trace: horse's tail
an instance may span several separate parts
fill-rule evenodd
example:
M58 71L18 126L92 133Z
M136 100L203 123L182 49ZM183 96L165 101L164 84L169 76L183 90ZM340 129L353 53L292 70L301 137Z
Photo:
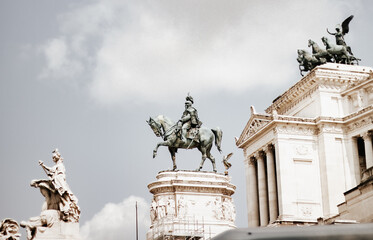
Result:
M223 133L221 129L218 127L214 128L216 129L212 129L210 130L214 133L215 139L215 144L217 148L220 153L222 152L221 147L222 137Z

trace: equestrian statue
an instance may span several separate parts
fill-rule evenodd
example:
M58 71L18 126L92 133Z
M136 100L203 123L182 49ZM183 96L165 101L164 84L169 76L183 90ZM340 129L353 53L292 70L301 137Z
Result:
M201 127L202 123L199 119L197 110L192 106L194 102L193 98L188 94L185 104L185 109L180 120L175 123L169 118L163 115L160 115L154 118L150 118L147 122L157 137L162 137L164 141L158 143L153 151L153 158L155 158L159 147L162 146L167 146L171 155L173 163L173 170L177 170L176 159L176 153L179 148L186 149L191 149L196 148L202 153L202 159L199 167L197 171L201 170L207 157L211 162L213 167L213 171L216 172L215 158L211 155L211 149L214 142L219 152L221 152L222 130L219 128L212 129Z

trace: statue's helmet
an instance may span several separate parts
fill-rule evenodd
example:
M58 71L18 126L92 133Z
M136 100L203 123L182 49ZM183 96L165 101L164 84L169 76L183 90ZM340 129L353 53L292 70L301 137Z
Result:
M192 105L194 102L193 97L189 95L189 92L186 98L186 103L187 101L191 102Z
M185 101L185 105L191 106L192 105L192 101L187 101L189 100Z
M57 148L53 150L52 153L52 158L55 159L61 159L61 155L58 150Z

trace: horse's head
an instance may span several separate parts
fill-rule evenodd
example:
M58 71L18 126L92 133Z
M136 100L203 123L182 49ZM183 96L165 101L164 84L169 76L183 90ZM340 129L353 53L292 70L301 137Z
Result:
M328 46L329 42L327 37L322 37L321 39L324 45L327 46Z
M161 137L162 135L161 124L157 123L154 119L150 117L149 120L150 121L146 121L152 129L155 134L157 137Z
M314 46L313 45L315 42L313 40L309 39L308 42L308 47Z
M298 56L303 58L306 53L307 53L306 50L302 49L299 49L297 50Z

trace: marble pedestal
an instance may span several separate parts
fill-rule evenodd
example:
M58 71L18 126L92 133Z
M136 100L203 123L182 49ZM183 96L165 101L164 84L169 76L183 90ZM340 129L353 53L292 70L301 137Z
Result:
M186 171L162 171L156 176L157 180L148 185L149 190L153 195L153 199L150 210L151 220L151 224L150 229L147 234L147 240L164 239L188 239L188 237L194 237L194 239L209 239L226 230L236 228L234 224L236 213L232 197L236 187L230 183L230 177L222 174L210 172Z
M35 236L32 240L67 240L65 239L74 240L80 240L82 239L79 233L79 223L77 222L66 222L59 220L54 220L53 222L49 224L51 226L45 227L37 227L35 231L36 231ZM47 214L51 215L51 214L55 215L54 219L59 219L59 212L55 210L47 210L43 212L50 212Z

